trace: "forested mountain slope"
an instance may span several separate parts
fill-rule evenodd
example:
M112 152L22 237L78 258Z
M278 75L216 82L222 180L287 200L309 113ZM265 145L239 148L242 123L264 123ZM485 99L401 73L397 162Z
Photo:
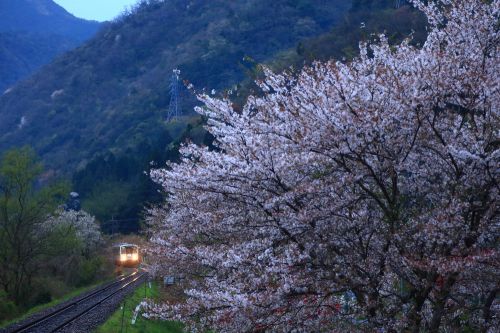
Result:
M338 25L331 31L299 43L289 59L285 60L286 65L293 64L297 66L317 60L325 61L331 59L348 61L359 53L359 42L372 42L379 34L384 33L392 44L399 43L405 38L411 37L414 44L421 44L425 41L427 24L425 16L403 0L354 0L348 13Z
M0 0L0 93L4 92L10 86L32 73L43 65L52 61L57 55L76 47L96 33L100 25L98 22L84 20L75 17L51 0Z
M99 155L73 176L74 188L83 195L86 208L105 220L113 216L118 219L123 219L122 230L130 230L135 223L130 224L130 218L140 216L145 203L160 200L161 198L147 176L141 172L150 168L150 160L161 166L165 160L176 160L178 145L188 139L203 144L210 144L211 138L201 128L203 120L194 118L181 135L172 135L173 123L167 129L154 127L147 128L149 141L141 145L139 149L128 148L125 152L105 152ZM354 0L352 7L332 29L325 33L301 41L290 48L274 55L265 63L277 70L292 66L298 68L316 59L344 58L348 59L356 55L359 41L372 39L374 33L386 32L391 42L396 43L413 33L415 43L420 43L425 39L426 22L422 14L407 5L396 7L393 0ZM260 76L261 72L256 62L248 61L244 63L247 76L244 81L237 84L238 88L231 97L236 107L243 104L249 93L259 93L252 80Z
M83 165L97 154L110 149L122 151L150 140L149 133L164 126L163 120L169 99L168 81L174 68L180 68L183 79L188 79L198 87L217 89L235 84L244 78L243 57L248 56L262 63L277 52L294 46L300 40L330 30L349 8L350 1L298 0L240 0L188 1L184 0L156 1L142 1L133 11L100 31L96 37L82 47L68 53L0 98L0 149L19 144L32 143L49 167L71 172L77 165ZM184 102L185 109L192 109L192 101Z
M27 32L53 34L71 37L72 39L81 41L85 40L94 33L99 25L97 21L89 21L78 18L69 13L62 7L51 0L0 0L0 31L23 31Z
M294 71L315 61L326 61L331 59L343 61L349 61L359 53L359 42L372 42L377 39L379 34L384 33L391 44L399 43L406 38L411 38L411 44L421 45L425 40L427 34L426 30L427 22L423 14L410 5L408 1L400 0L353 0L351 8L342 19L333 29L325 33L301 41L293 48L277 53L266 65L275 71L287 70L292 67ZM259 92L253 81L261 77L263 72L256 65L242 84L238 93L233 99L238 105L242 105L245 101L246 96L250 93Z
M191 1L189 6L181 6L185 1L163 3L151 1L101 31L97 37L79 49L66 55L14 91L0 98L0 125L7 132L0 139L0 147L20 143L32 143L43 156L46 164L70 174L74 169L73 186L82 196L85 209L97 215L101 221L119 220L121 232L135 230L145 204L161 198L147 176L142 172L149 169L151 160L160 165L166 160L176 160L179 143L189 140L210 145L212 139L202 130L203 120L198 117L188 116L167 125L165 119L170 97L169 81L173 68L180 67L182 78L194 83L197 88L216 89L218 94L222 89L239 87L232 97L236 104L242 104L248 94L256 90L251 81L260 75L258 63L265 63L278 70L292 66L299 68L315 59L349 58L357 54L358 41L373 39L373 34L386 31L392 41L397 42L414 32L415 42L423 40L426 22L421 15L407 5L396 8L394 0L353 0L352 6L343 1L277 1L272 4L262 0L232 2L228 7L225 1ZM194 98L184 90L181 94L183 110L191 115ZM2 119L10 121L9 126L3 125ZM25 138L38 138L31 142Z

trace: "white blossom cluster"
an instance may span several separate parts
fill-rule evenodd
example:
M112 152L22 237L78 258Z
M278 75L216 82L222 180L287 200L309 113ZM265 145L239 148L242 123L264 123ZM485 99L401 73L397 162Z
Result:
M499 188L500 162L499 113L500 101L499 20L500 0L441 0L428 3L414 2L428 17L430 28L427 42L419 49L408 40L392 48L384 35L373 45L360 45L361 55L349 64L337 62L317 63L297 75L266 72L266 80L260 83L264 97L250 97L242 112L235 112L230 101L200 96L206 107L196 110L208 118L207 130L216 138L216 150L190 145L182 147L182 161L150 173L168 195L165 205L150 211L149 221L154 231L150 246L159 272L186 276L186 302L178 304L149 304L148 315L165 319L177 318L187 323L189 331L212 329L218 332L253 332L456 331L467 328L489 332L500 326Z
M58 227L66 228L67 232L74 232L76 236L83 246L83 250L87 252L96 249L102 241L102 235L99 226L96 221L95 217L84 211L64 210L59 210L54 215L50 216L43 226L43 228L49 231L53 230Z

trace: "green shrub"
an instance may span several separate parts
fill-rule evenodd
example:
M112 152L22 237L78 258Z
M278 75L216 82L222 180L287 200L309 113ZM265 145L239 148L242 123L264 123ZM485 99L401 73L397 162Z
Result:
M15 304L10 300L8 298L6 294L3 290L0 290L0 323L6 320L13 318L18 314L18 310Z
M97 256L89 259L86 259L81 262L80 263L78 271L79 281L77 282L77 286L82 286L87 285L95 281L98 275L101 270L103 263L102 258Z

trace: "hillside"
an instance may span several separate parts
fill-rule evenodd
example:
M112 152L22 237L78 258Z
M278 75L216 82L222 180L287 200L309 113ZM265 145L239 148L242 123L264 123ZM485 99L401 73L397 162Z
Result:
M69 13L62 7L51 0L0 0L0 31L4 32L9 31L23 31L27 32L52 34L70 37L75 40L81 41L85 40L95 32L100 23L77 18Z
M277 71L292 69L296 70L315 61L326 61L331 59L344 61L348 61L359 54L359 42L372 42L378 34L385 33L391 44L400 43L403 39L411 37L411 44L420 45L425 41L427 20L424 15L410 5L408 1L380 0L353 0L351 8L342 19L333 29L320 35L305 39L297 43L296 47L277 53L266 65ZM248 71L248 77L240 84L240 88L233 100L238 106L242 105L249 93L258 93L259 91L254 83L254 79L259 79L263 73L255 63L253 69Z
M176 160L178 145L187 139L210 146L212 140L202 129L203 120L191 113L194 98L184 91L181 95L182 107L186 114L181 120L166 125L165 118L170 96L168 87L172 69L177 67L182 70L182 78L193 82L197 88L220 89L237 86L238 90L233 97L236 103L243 103L246 96L255 89L252 80L260 75L257 64L263 62L278 70L290 66L298 68L314 59L347 58L354 56L360 39L369 39L372 33L387 31L392 41L397 42L414 31L416 43L425 36L425 20L407 5L395 10L393 0L354 0L352 8L336 7L323 1L281 1L273 7L268 7L266 1L236 2L229 8L219 1L209 3L191 2L194 7L184 8L155 2L147 6L141 6L104 29L89 43L65 56L15 90L0 98L0 120L9 119L10 124L4 127L7 132L0 140L0 146L5 147L19 142L34 144L48 165L70 174L74 169L73 188L82 194L84 207L105 222L104 229L110 231L118 222L122 231L135 231L145 203L158 201L161 197L143 171L149 169L151 160L161 166L165 160ZM314 32L299 29L294 22L309 22L308 27L316 21ZM320 21L328 8L336 20ZM272 20L284 12L292 19ZM29 142L26 137L38 138Z
M16 31L17 32L0 32L0 92L3 92L18 81L28 76L44 65L50 62L57 56L69 50L78 46L78 42L68 37L58 35Z
M49 167L67 172L84 165L98 153L109 150L122 150L139 145L148 140L152 130L163 127L162 119L169 100L168 83L173 68L180 68L183 79L188 79L200 88L220 89L235 84L244 78L244 69L241 65L243 57L248 56L262 63L277 52L293 46L302 39L328 31L349 7L348 1L300 0L282 0L270 2L265 0L209 1L195 0L188 3L184 0L143 2L129 15L125 16L101 30L97 36L82 47L65 55L0 98L0 148L31 143L42 156ZM183 103L186 110L191 110L193 104L192 97Z
M341 23L336 26L333 30L316 37L305 40L299 43L288 60L284 61L286 65L294 64L298 66L303 63L310 63L316 60L326 61L330 59L347 60L351 59L359 53L359 41L370 42L380 33L385 33L391 44L398 43L411 35L413 44L421 44L425 41L427 20L424 15L409 5L406 1L382 0L354 0L351 8Z
M30 75L42 66L50 62L57 56L76 47L95 34L100 25L98 22L88 21L75 17L51 0L0 0L0 92L2 92L19 80Z

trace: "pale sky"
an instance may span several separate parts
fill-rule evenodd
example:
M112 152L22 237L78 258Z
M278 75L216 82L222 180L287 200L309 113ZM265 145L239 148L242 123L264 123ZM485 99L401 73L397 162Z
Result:
M135 4L138 0L53 0L63 7L69 12L77 17L91 20L104 21L112 19L123 12L124 8L127 8L131 5Z

